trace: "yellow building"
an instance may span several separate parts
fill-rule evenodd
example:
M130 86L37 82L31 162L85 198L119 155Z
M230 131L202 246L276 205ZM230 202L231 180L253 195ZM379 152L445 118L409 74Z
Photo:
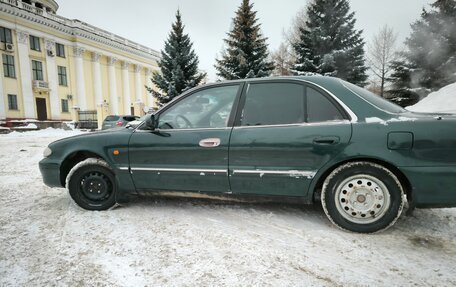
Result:
M80 21L68 19L57 15L58 5L54 0L0 0L0 49L2 65L0 69L0 119L77 120L85 114L95 115L99 120L110 114L129 114L142 115L155 105L153 98L145 89L145 85L151 85L150 78L153 71L158 70L157 61L160 56L157 51Z

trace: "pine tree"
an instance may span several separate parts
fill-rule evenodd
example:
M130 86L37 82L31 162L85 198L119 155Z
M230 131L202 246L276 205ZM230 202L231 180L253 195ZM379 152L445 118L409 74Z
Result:
M390 81L394 81L393 88L387 91L387 95L388 99L397 104L404 107L412 105L418 102L419 98L418 94L412 90L411 84L412 82L410 77L411 75L410 70L411 72L414 68L402 60L397 60L392 62L390 66L393 71L389 79Z
M263 36L260 30L260 25L256 16L256 11L253 11L253 4L249 4L249 0L244 0L236 13L236 17L233 20L233 29L227 35L229 36L224 40L227 47L222 53L221 59L216 59L216 63L217 75L222 78L229 80L269 76L274 68L273 63L268 60L268 47L266 41L268 39Z
M367 77L366 72L364 48L364 41L362 37L362 31L355 30L354 26L356 21L354 12L350 12L350 6L348 0L315 0L307 9L307 19L305 27L300 29L300 36L299 40L293 47L298 57L297 62L294 67L293 72L298 75L312 74L314 73L342 78L348 81L361 86L365 85Z
M437 0L431 6L431 12L424 9L419 20L412 24L412 32L409 38L405 40L406 49L402 55L402 60L394 65L395 71L392 76L393 85L393 89L388 92L393 95L396 102L411 102L415 101L431 92L456 81L456 0Z
M149 87L145 86L151 94L158 99L161 104L167 103L177 96L185 90L196 86L206 77L206 73L198 73L198 66L199 60L192 47L193 45L188 34L184 34L184 27L181 18L179 9L176 14L176 21L172 25L172 29L165 44L165 48L161 52L161 58L158 64L162 73L154 73L151 80L160 91L156 91Z

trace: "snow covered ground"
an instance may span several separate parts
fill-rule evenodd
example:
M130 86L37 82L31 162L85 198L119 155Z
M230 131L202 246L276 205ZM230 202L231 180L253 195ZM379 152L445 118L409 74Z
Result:
M73 131L48 130L0 135L0 286L82 286L86 285L135 286L456 286L456 209L417 210L413 217L402 216L395 226L385 232L374 235L363 235L344 232L332 226L319 206L296 206L272 204L233 204L201 200L171 199L142 199L110 211L102 212L91 212L80 209L73 203L65 189L49 189L42 182L37 164L46 145L57 138L78 133Z

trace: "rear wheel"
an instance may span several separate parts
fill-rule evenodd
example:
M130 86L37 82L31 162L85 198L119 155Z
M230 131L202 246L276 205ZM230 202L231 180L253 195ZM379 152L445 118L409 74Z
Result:
M115 206L115 198L116 186L114 174L107 163L101 159L89 158L79 163L73 167L67 177L67 181L66 185L73 200L81 207L88 210L105 210Z
M404 203L404 192L399 180L391 171L378 164L367 162L351 162L343 165L335 169L326 179L323 185L321 200L325 213L334 224L343 229L363 233L371 233L386 229L394 224L400 215L402 211Z

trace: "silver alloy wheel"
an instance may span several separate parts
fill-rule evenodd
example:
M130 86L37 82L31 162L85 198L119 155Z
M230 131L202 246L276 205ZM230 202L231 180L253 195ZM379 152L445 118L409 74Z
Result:
M337 186L334 197L336 208L343 217L351 222L361 224L368 224L376 221L385 215L391 203L389 191L384 183L376 177L364 174L360 174L346 178L342 183Z

